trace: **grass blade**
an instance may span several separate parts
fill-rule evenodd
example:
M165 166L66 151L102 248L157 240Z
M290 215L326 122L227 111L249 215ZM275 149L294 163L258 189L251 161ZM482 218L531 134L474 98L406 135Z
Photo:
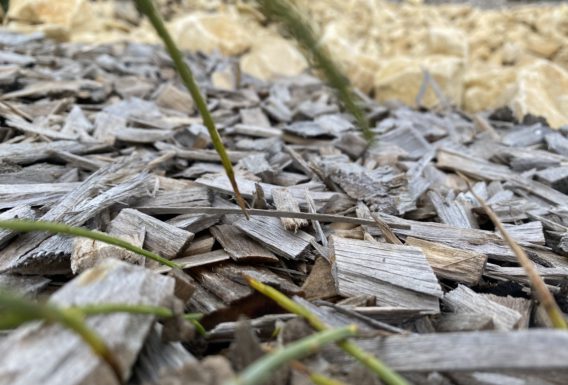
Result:
M172 268L181 269L179 265L162 257L157 254L151 252L120 239L101 232L89 230L84 228L71 226L59 223L45 221L31 220L16 219L12 220L0 220L0 228L8 229L21 232L26 232L43 231L55 234L64 234L83 237L99 241L123 248Z
M34 320L42 320L49 323L57 323L69 329L75 333L90 347L93 352L108 364L119 381L122 382L121 371L117 361L100 336L87 326L81 313L70 309L61 309L53 305L36 303L0 290L0 307L2 311L0 318L0 325L13 327ZM3 321L6 319L10 320L11 325Z
M326 344L339 341L351 336L355 336L357 331L356 326L352 325L346 327L326 330L309 336L290 344L284 348L276 350L264 356L249 366L233 380L226 383L226 385L256 385L261 383L269 378L273 371L290 361L303 358L317 351Z
M314 314L304 307L298 304L279 291L256 280L247 276L246 279L249 285L262 294L270 298L285 310L303 317L313 328L319 331L329 330L329 327ZM361 349L358 345L348 339L337 343L339 347L359 361L387 384L392 385L409 385L407 381L383 363L377 358Z
M182 54L169 33L162 19L151 0L135 0L138 7L148 18L165 46L183 83L191 95L210 135L214 147L220 157L223 166L232 186L237 202L245 215L248 219L248 214L246 210L246 203L240 193L235 177L231 162L229 158L221 138L217 130L213 119L194 79L192 72L185 62Z
M344 75L331 58L321 46L314 32L309 23L300 12L295 9L288 0L257 0L261 10L267 18L280 21L286 29L302 47L310 62L317 68L321 70L330 86L336 90L339 98L345 107L347 111L353 115L366 140L370 143L373 141L374 135L370 128L364 112L359 106L356 101L356 97L352 91L348 78Z
M480 204L495 226L499 231L504 239L516 256L520 264L524 269L537 298L543 306L554 328L561 329L568 329L568 325L564 316L552 294L548 289L544 281L525 252L513 238L509 234L496 214L487 204L483 199L476 194L471 186L467 177L460 173L459 175L465 180L469 190L474 197Z

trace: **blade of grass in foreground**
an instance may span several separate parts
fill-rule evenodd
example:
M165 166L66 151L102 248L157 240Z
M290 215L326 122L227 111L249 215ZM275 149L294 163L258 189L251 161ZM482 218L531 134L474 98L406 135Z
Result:
M185 86L190 93L209 133L215 149L219 155L223 166L232 186L237 202L247 218L249 218L246 208L246 204L238 188L231 162L225 148L221 138L217 130L213 119L201 94L190 69L184 61L182 53L176 45L168 31L162 19L151 0L135 0L140 10L147 16L166 48L174 63L175 67Z
M513 238L509 234L496 214L487 204L483 199L476 194L471 186L467 177L460 173L458 173L466 182L469 190L474 197L480 204L495 226L499 231L506 242L517 257L519 264L523 267L537 298L543 306L554 328L561 329L568 329L568 326L563 314L555 300L553 295L548 289L544 281L525 252Z
M8 229L21 232L26 232L43 231L55 234L64 234L83 237L99 241L123 248L172 268L181 269L179 265L156 254L127 242L119 238L116 238L101 232L89 230L84 228L71 226L59 223L45 221L31 220L16 219L12 220L0 220L0 228Z
M99 335L87 326L81 313L76 311L63 309L47 304L40 304L10 294L4 291L0 290L0 327L6 328L18 326L23 323L35 320L42 320L49 323L57 323L69 329L78 335L90 348L93 352L108 364L119 381L122 382L120 367L116 359Z
M293 360L303 358L318 351L323 346L330 343L339 341L347 337L356 335L356 327L352 325L343 328L326 330L309 336L290 344L283 348L270 353L262 357L249 366L233 380L226 383L226 385L256 385L262 383L269 378L274 371L283 365Z
M285 310L303 317L313 328L319 331L327 330L330 328L313 313L304 307L298 304L279 291L250 277L246 276L245 277L249 285L262 294L270 298ZM344 340L337 343L339 347L359 361L388 385L409 385L407 381L387 366L377 358L361 349L356 343L348 340Z
M348 79L341 71L322 47L308 21L286 0L257 0L261 10L268 19L272 18L281 22L287 30L302 47L310 60L314 65L322 71L329 85L337 91L339 98L344 105L347 111L353 115L366 140L371 143L374 137L374 135L370 128L364 112L357 103Z

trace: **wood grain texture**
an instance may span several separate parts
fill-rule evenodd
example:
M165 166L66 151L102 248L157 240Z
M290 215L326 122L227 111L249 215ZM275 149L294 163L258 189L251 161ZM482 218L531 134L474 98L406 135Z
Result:
M330 246L332 250L332 263L338 290L341 295L350 296L365 294L376 296L379 304L412 308L422 308L435 311L439 311L438 298L442 297L442 290L434 273L427 261L426 257L419 248L397 245L349 239L332 236L330 240Z
M114 220L117 226L122 223L126 226L145 229L144 247L151 251L158 253L166 258L171 259L181 254L185 248L193 238L194 234L161 221L155 218L134 209L123 209Z
M4 357L0 362L0 384L95 384L118 384L107 364L95 357L88 346L74 333L56 324L33 324L22 327L5 339L0 341L0 354ZM107 260L95 268L87 271L66 285L50 298L50 302L56 305L65 306L104 303L117 303L144 304L156 306L168 306L173 296L174 282L172 278L161 276L146 269L114 260ZM88 325L101 336L118 361L123 381L129 377L134 363L155 320L155 315L133 315L125 313L117 313L110 315L91 316L87 321Z
M411 237L406 238L406 245L420 248L425 255L434 272L439 278L443 278L466 284L474 285L478 283L482 276L487 259L486 255L466 250L456 248L433 242L427 241Z
M415 372L449 371L453 372L474 371L494 371L517 370L526 373L545 373L556 369L568 375L568 347L568 335L565 331L537 329L538 330L508 332L494 331L428 334L422 335L392 336L370 340L360 340L359 345L367 351L381 358L383 362L394 370L404 373ZM337 365L347 365L353 361L337 349L332 353L323 354Z
M112 164L97 171L65 195L39 219L49 221L63 222L69 225L80 226L106 209L118 202L128 202L132 199L148 194L150 184L154 181L154 177L140 171L140 167L128 162L134 159L126 159ZM40 258L35 258L32 251L51 236L45 233L27 233L19 236L5 248L0 256L0 271L9 270L13 272L28 273L34 274L39 272L44 275L48 271L54 274L69 272L69 254L63 256L63 260ZM100 189L104 186L108 187L104 191Z
M298 259L304 255L310 245L310 243L314 238L310 235L300 230L295 233L286 230L279 219L266 217L253 217L249 220L241 219L234 223L236 227L277 255L289 259Z
M456 313L466 313L484 315L490 315L497 330L511 330L516 327L522 317L519 312L493 301L487 297L477 293L463 285L458 285L457 288L445 294L443 300L444 304L451 310Z
M255 261L267 263L275 263L280 260L270 251L256 242L247 237L243 231L239 230L236 226L223 224L210 228L210 232L221 245L226 252L230 255L233 260L238 261Z
M273 189L272 194L273 200L277 210L283 211L300 212L298 201L294 198L288 189ZM304 219L298 218L281 218L282 223L287 230L296 232L299 229L308 225L308 221Z

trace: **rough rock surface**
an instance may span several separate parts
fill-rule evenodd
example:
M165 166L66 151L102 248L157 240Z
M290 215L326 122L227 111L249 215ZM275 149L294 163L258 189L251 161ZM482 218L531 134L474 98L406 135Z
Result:
M388 2L384 0L318 1L296 0L297 4L306 12L322 38L322 42L342 66L353 83L364 92L371 93L381 102L394 99L413 105L424 81L423 69L429 71L442 92L450 102L470 112L485 111L508 105L519 119L528 114L545 117L554 129L568 124L568 111L565 93L568 76L568 4L564 2L503 7L504 1L492 3L493 8L480 7L464 4L425 4L421 1ZM242 55L241 68L245 72L263 80L296 75L306 70L306 63L294 43L283 39L272 25L266 24L252 1L231 3L201 0L191 2L158 0L161 12L167 18L171 31L182 48L209 53L215 51L230 55ZM41 31L54 39L88 42L106 42L126 39L153 43L157 41L148 23L140 17L131 2L116 0L89 2L85 0L59 0L56 7L46 0L16 0L11 2L8 28L24 31ZM438 103L439 99L429 86L420 103L431 108Z

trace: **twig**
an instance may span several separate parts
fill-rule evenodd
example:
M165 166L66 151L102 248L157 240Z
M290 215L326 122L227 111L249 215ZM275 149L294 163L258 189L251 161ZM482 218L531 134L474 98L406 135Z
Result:
M249 366L233 380L226 383L226 385L255 385L260 383L269 378L273 371L285 364L293 360L300 359L316 352L327 344L345 339L346 337L355 336L357 329L355 325L322 331L297 341L264 356Z
M71 226L60 223L35 220L14 219L12 220L0 220L0 228L8 229L21 232L25 232L44 231L55 234L65 234L83 237L99 241L126 249L133 252L172 268L181 269L179 265L158 255L120 239L101 232L89 230L84 228Z
M387 242L393 244L402 245L402 243L396 236L392 230L388 225L388 224L381 219L375 214L371 212L370 211L370 215L381 232Z
M315 329L319 331L327 330L330 328L313 313L307 309L291 300L285 295L277 290L258 281L246 275L246 279L249 285L262 294L270 298L274 301L281 307L286 310L302 317ZM373 372L386 383L390 385L409 385L407 381L375 357L361 349L358 345L351 341L347 340L336 343L339 347L352 356Z
M152 0L136 0L136 3L141 11L147 16L167 50L174 63L174 65L185 86L190 93L208 131L215 149L219 155L223 166L232 186L237 202L245 215L248 218L246 207L246 203L239 191L232 165L216 126L198 87L194 79L192 72L185 62L182 54L170 35L161 17L153 4Z
M282 22L287 30L304 49L308 57L317 68L321 69L328 83L337 91L339 98L344 105L347 111L353 115L365 138L369 143L373 141L374 133L370 130L369 125L364 113L355 100L355 96L351 90L349 80L340 70L319 43L315 34L308 21L295 9L285 0L257 0L264 15L268 18L272 17Z
M247 209L248 215L255 216L278 217L276 218L286 217L313 220L324 222L335 222L366 225L377 225L374 220L368 219L329 214L321 214L305 212L283 211L277 210ZM217 215L236 214L242 214L241 210L237 208L223 207L201 207L195 206L177 207L171 206L166 208L160 208L159 214L213 214ZM411 227L403 224L388 222L383 220L391 228L404 229L408 229ZM137 206L137 210L144 212L146 208ZM158 213L156 209L152 208L154 213Z
M550 291L548 289L544 281L524 251L510 235L505 228L496 214L487 204L484 200L475 193L467 177L460 173L458 173L465 181L469 190L485 211L495 226L500 232L503 238L517 257L520 265L524 268L528 278L537 298L543 306L553 326L558 329L568 329L568 326L563 314Z

